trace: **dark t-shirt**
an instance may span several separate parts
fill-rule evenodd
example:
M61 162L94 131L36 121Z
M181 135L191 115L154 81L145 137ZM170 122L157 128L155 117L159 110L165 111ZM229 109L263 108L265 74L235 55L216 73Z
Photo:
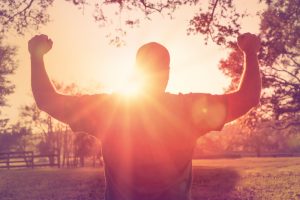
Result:
M107 200L185 200L189 199L191 183L191 163L194 148L198 137L212 130L219 130L223 127L226 117L226 100L224 95L197 94L177 95L165 93L164 95L153 97L126 97L118 95L95 95L76 97L73 104L74 108L68 107L67 113L72 113L72 117L67 117L70 127L75 131L83 131L98 137L102 143L102 148L105 165L106 187L106 192L105 196Z

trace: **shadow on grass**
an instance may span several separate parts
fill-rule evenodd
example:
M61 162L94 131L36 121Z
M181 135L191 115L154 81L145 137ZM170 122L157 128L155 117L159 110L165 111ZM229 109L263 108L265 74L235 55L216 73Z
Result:
M40 200L64 200L68 199L73 200L103 200L105 184L103 171L96 169L38 169L34 170L18 170L0 171L0 200ZM230 195L234 189L239 179L238 173L232 169L226 168L193 167L193 177L192 194L193 200L236 200L242 199Z
M193 200L224 200L231 199L231 194L235 187L239 178L239 174L235 170L228 168L217 168L197 167L193 167L193 179L192 194Z

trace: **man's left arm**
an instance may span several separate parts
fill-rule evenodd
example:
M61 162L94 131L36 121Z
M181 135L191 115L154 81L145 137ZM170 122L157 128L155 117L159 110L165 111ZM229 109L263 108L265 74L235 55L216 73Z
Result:
M260 47L260 40L255 34L246 33L239 36L237 41L240 49L243 53L244 57L243 72L238 89L236 91L223 95L226 99L227 107L227 114L226 118L225 123L232 121L240 117L248 112L248 111L259 103L260 96L261 90L261 80L257 55L258 51Z
M246 33L238 37L238 44L244 55L244 69L238 89L230 93L221 95L201 94L192 94L188 95L190 100L188 104L191 106L190 115L192 117L192 121L199 131L199 135L202 135L210 131L214 131L221 130L224 125L225 124L238 118L245 114L252 108L258 104L261 91L261 81L257 56L257 53L260 47L260 41L258 37L250 33Z

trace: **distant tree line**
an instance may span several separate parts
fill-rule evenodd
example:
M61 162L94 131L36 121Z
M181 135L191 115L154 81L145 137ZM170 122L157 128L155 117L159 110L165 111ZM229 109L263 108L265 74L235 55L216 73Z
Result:
M243 137L248 139L242 143L246 146L253 146L259 152L267 148L276 149L282 151L299 151L300 141L299 142L300 132L300 17L300 4L298 0L279 1L268 1L267 8L261 15L260 30L260 37L262 41L262 48L259 54L259 61L261 68L261 74L263 82L263 91L260 105L258 106L242 118L238 120ZM227 59L221 60L219 68L228 76L232 78L231 86L228 91L234 90L237 86L237 84L242 72L242 54L234 42L230 47L232 50Z

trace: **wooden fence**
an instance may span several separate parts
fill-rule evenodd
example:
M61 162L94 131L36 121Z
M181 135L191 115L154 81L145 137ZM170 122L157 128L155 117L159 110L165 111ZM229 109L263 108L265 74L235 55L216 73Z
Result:
M25 168L23 167L31 168L48 166L53 167L55 166L60 167L60 156L56 154L42 155L36 155L31 151L20 151L18 152L4 152L0 153L0 169L3 168L9 169L14 168Z

